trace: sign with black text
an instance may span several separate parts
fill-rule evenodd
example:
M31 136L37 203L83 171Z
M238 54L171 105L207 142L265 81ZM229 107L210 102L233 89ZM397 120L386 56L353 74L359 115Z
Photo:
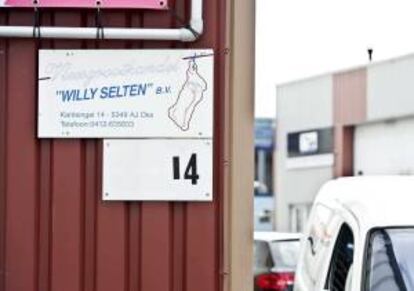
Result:
M43 138L213 138L213 70L214 58L212 50L176 49L154 50L39 50L39 76L38 137Z
M103 183L103 200L128 201L212 201L213 197L212 188L213 170L212 163L213 147L211 139L168 139L162 140L154 139L132 140L113 140L104 140Z

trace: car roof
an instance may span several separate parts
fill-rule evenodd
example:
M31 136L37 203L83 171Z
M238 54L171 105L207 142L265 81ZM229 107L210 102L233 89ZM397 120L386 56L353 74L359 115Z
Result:
M377 227L414 226L414 176L365 176L361 177L340 178L329 182L323 186L316 199L319 202L328 206L338 207L338 206L351 212L362 228L368 229Z
M300 233L289 233L281 232L261 231L255 231L254 234L254 240L264 241L271 242L269 241L285 240L289 240L298 239L302 238Z

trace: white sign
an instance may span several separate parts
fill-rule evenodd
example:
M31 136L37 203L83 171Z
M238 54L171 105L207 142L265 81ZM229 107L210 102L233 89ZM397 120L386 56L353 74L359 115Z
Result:
M212 50L39 50L39 91L38 136L42 138L127 138L132 137L155 138L211 138L213 134L213 69L214 58Z
M212 201L213 197L212 188L212 150L213 146L211 139L168 139L164 140L149 139L145 140L104 140L103 179L103 200L167 201Z
M302 153L314 153L318 151L318 132L315 131L311 132L301 133L299 137L299 152Z

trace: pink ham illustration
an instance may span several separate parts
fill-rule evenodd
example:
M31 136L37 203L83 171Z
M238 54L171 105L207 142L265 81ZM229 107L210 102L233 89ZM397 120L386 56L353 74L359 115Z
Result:
M168 113L169 118L182 130L185 131L189 130L191 120L198 104L202 101L204 92L207 90L207 83L198 72L198 66L194 60L190 60L188 68L186 72L186 80L182 87L174 104L169 108Z

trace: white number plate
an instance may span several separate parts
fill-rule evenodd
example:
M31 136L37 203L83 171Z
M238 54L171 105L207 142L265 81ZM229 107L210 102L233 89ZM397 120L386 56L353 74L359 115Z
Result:
M172 140L152 139L144 140L104 140L103 190L103 200L160 201L212 201L212 179L213 147L211 139L186 139Z

